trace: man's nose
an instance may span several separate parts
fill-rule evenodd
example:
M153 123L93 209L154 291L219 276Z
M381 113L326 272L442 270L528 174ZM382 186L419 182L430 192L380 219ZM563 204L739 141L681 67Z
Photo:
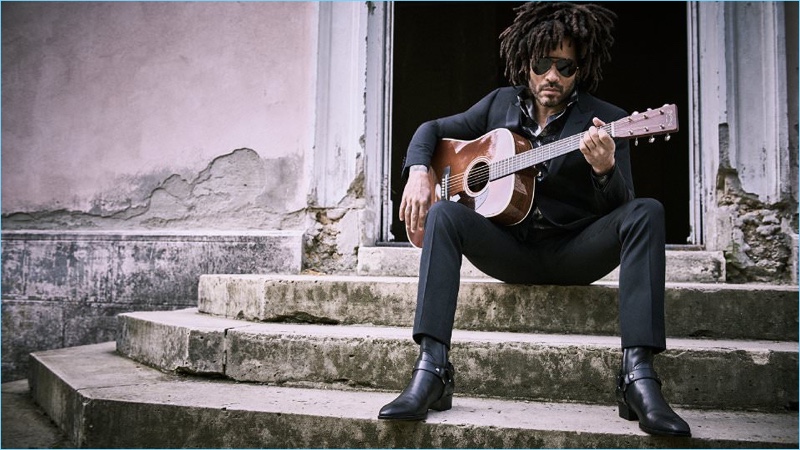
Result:
M545 78L546 80L552 82L556 82L560 80L560 75L557 69L555 64L553 64L547 72L546 71Z

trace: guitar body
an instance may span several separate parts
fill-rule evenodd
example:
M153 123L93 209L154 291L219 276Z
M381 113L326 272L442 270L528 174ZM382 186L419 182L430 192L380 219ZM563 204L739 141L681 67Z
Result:
M496 223L504 225L513 225L522 221L531 210L535 185L536 168L530 167L489 182L489 165L532 149L528 140L506 129L496 129L472 141L449 139L440 140L434 152L429 173L432 195L431 203L440 200L456 201L467 206ZM425 229L413 231L407 229L409 241L416 247L422 247Z

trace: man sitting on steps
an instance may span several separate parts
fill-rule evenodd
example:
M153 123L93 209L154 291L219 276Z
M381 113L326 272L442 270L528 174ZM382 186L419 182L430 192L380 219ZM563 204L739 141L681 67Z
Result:
M506 73L514 87L495 89L466 112L421 124L410 143L403 175L408 177L400 207L400 216L409 230L424 230L413 338L421 348L410 382L397 399L380 409L379 419L423 420L429 409L441 411L451 409L455 371L448 359L459 285L462 254L484 273L508 283L576 285L593 283L620 265L619 300L622 358L617 390L620 417L639 421L640 429L655 435L690 436L690 427L669 406L661 394L661 383L653 367L653 357L666 349L664 317L665 249L664 210L658 200L634 198L628 141L615 142L600 126L628 115L622 110L589 94L601 80L601 66L610 59L614 13L597 5L542 2L520 6L513 24L500 35ZM431 188L428 172L437 141L443 138L473 140L496 128L506 128L529 139L536 146L583 132L579 152L568 153L540 165L532 211L521 223L513 226L498 225L460 202L442 201L431 204Z

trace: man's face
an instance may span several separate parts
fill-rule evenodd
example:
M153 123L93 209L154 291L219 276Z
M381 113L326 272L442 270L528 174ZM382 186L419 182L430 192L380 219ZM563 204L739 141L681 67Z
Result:
M531 67L529 71L529 87L537 103L548 108L556 108L566 103L575 86L577 69L573 70L570 76L565 75L561 72L569 73L568 62L562 60L569 60L573 62L573 68L577 67L576 50L570 39L564 39L559 47L545 55L552 59L542 62L540 57L531 61ZM550 66L545 72L541 73L549 62ZM537 63L541 63L539 69L535 67ZM560 66L562 70L558 71Z

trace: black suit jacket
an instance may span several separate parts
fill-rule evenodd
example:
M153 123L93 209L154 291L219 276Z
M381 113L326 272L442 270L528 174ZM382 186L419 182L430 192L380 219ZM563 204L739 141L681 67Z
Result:
M628 139L616 140L615 161L616 165L605 186L601 187L593 176L591 167L578 150L551 160L547 176L536 185L535 203L545 217L558 227L573 229L581 228L626 202L634 199L634 192L630 161ZM473 140L494 129L505 128L525 136L521 126L523 120L520 97L525 87L505 87L494 90L465 112L423 123L416 131L410 143L403 173L404 180L407 176L409 167L418 164L429 166L437 141L443 138ZM620 119L628 115L624 110L584 92L579 92L577 100L570 108L560 139L586 131L591 126L593 117L597 117L607 123Z

